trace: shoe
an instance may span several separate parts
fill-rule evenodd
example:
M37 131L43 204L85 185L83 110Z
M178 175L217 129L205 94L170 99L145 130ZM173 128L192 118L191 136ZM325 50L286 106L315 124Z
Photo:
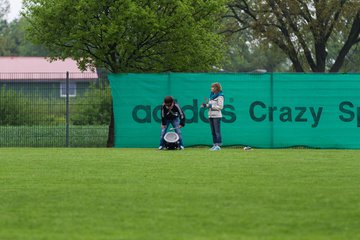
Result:
M213 151L220 151L221 149L221 147L219 146L214 146L215 147L211 150Z
M184 146L180 146L180 149L178 150L184 150L185 149Z
M208 150L213 151L216 146L215 145L213 146Z
M159 149L160 150L164 150L165 148L163 146L159 146L158 150Z

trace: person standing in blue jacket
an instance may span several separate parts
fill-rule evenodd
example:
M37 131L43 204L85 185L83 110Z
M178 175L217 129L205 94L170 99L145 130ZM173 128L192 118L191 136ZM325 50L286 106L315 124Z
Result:
M212 151L217 151L221 150L222 140L221 130L222 110L224 107L224 95L222 91L222 87L220 83L216 82L211 85L211 89L210 98L208 102L209 103L204 103L203 102L202 107L208 108L208 114L210 125L213 141L213 147L209 149Z

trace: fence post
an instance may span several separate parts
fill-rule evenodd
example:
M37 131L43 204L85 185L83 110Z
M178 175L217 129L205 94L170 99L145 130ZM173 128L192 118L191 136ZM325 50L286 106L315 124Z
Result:
M67 72L66 75L66 147L70 147L70 92L70 79L69 72Z

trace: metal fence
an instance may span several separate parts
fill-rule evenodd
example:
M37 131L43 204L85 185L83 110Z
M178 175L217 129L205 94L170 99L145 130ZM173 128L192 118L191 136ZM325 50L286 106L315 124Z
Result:
M9 73L0 73L0 147L106 147L108 132L108 126L110 121L112 104L111 93L106 74L90 73L31 73L27 74Z

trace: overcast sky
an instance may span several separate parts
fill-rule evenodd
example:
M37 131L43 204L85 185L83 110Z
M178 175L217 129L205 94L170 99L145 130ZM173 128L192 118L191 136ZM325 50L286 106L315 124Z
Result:
M22 0L9 0L10 4L10 12L8 16L8 20L10 21L14 20L14 19L19 17L19 15L22 5Z

